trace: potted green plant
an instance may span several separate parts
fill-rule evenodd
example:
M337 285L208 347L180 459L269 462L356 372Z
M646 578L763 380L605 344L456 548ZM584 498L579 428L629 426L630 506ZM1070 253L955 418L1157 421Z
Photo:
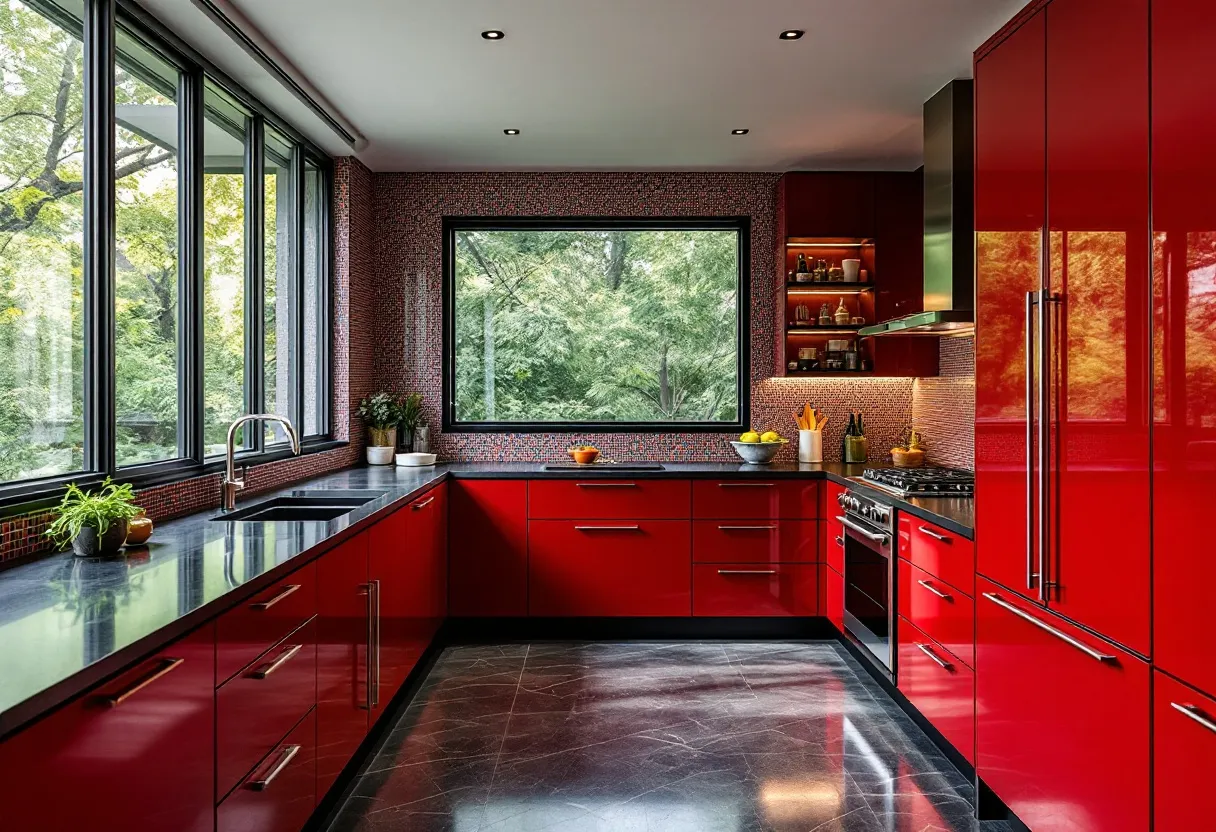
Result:
M126 540L129 521L143 510L134 503L134 491L130 484L115 484L108 476L96 492L88 493L74 483L67 485L67 491L56 510L57 516L45 533L59 545L65 547L69 542L75 554L82 557L115 555L120 551Z
M407 452L414 451L414 440L416 431L422 420L422 408L423 398L420 393L414 392L403 397L400 406L400 424L402 436L402 449Z
M392 464L395 450L397 428L401 420L401 404L397 398L388 392L380 392L361 401L356 411L362 419L368 431L368 441L366 449L366 457L369 464L374 465Z

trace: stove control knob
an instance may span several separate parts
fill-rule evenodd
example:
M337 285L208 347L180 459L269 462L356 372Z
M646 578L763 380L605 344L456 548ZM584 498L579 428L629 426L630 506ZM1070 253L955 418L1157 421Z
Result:
M858 498L854 497L849 497L850 507L854 510L859 510L861 507L861 502Z

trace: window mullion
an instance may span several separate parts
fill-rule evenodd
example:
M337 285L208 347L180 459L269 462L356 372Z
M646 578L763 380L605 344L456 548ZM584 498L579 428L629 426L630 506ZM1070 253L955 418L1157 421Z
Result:
M289 375L292 381L290 408L291 418L299 436L305 435L303 354L304 350L305 270L305 167L302 148L297 144L293 146L290 168L293 214L290 220L292 229L291 256L291 295L293 299L291 325L292 341L287 350L291 367Z
M83 78L84 158L84 304L85 360L84 433L85 467L90 470L109 473L115 470L115 376L114 357L115 247L114 164L115 132L114 105L115 15L114 0L87 0L83 32L84 74Z
M246 279L245 284L245 357L244 365L245 407L247 413L266 413L264 374L264 298L265 286L264 263L264 177L263 120L259 115L249 118L246 135L245 164L245 242ZM254 423L248 426L244 446L256 452L264 449L264 426Z
M203 75L200 70L180 74L179 87L180 112L179 123L179 223L181 230L179 241L180 302L179 307L179 451L186 458L202 464L205 456L204 439L204 377L205 369L203 349L204 304L203 255Z

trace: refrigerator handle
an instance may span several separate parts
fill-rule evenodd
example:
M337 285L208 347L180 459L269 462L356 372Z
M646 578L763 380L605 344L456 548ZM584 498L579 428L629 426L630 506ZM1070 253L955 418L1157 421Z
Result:
M1056 585L1050 578L1049 550L1050 546L1050 495L1049 486L1050 466L1050 417L1052 374L1051 352L1052 346L1051 311L1053 305L1059 303L1059 297L1052 294L1049 288L1044 287L1041 291L1038 307L1039 335L1038 365L1039 369L1038 400L1038 530L1037 539L1038 547L1039 601L1048 602L1051 587Z
M1026 425L1025 429L1026 467L1025 471L1026 509L1026 589L1033 589L1039 574L1035 569L1034 559L1035 543L1035 403L1035 345L1034 340L1035 318L1038 290L1027 292L1025 302L1025 409Z

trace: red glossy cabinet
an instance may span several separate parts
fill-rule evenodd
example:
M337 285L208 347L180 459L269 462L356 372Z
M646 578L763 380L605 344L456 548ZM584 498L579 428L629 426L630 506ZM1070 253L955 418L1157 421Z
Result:
M297 832L304 828L314 809L318 798L316 787L316 726L315 711L310 710L288 734L270 750L241 783L216 809L216 832Z
M369 594L368 569L368 533L364 531L321 556L317 563L318 594L317 645L317 794L325 794L366 735L371 698L369 658L374 637L372 629L374 596Z
M904 618L898 625L898 687L911 703L969 762L975 763L975 721L974 672L956 656Z
M910 621L970 667L974 667L974 602L968 595L901 558L897 562L898 577L898 610L901 616Z
M698 563L761 563L765 564L811 562L818 561L819 530L817 521L797 520L696 520L692 525L694 561Z
M458 617L487 616L521 617L527 615L528 556L527 543L528 482L524 480L460 480L450 483L449 528L449 613Z
M690 483L686 480L641 480L602 479L598 478L583 480L533 480L528 487L528 514L531 519L681 519L690 517Z
M814 564L773 564L740 563L736 564L698 564L693 567L693 614L697 616L813 616L818 614L818 566Z
M909 561L919 568L970 596L974 594L975 548L973 542L957 534L901 511L898 515L897 529L898 533L899 556Z
M1157 666L1208 693L1216 696L1216 645L1211 637L1211 588L1216 585L1216 564L1205 530L1216 499L1216 398L1210 385L1216 346L1216 321L1210 313L1210 277L1216 246L1216 114L1216 76L1204 63L1216 39L1216 5L1202 0L1152 0L1152 148L1155 358L1154 376L1153 579L1154 606L1153 655Z
M217 800L221 798L242 780L275 743L313 707L316 701L316 646L315 619L311 619L216 690Z
M295 630L316 613L317 593L315 563L310 563L296 570L286 577L218 618L216 624L217 682L221 684L246 666L270 647Z
M1039 832L1087 830L1142 832L1149 825L1149 666L1134 655L981 578L977 580L976 619L977 773L1029 827Z
M1216 777L1216 699L1205 696L1160 672L1154 671L1154 810L1155 828L1158 832L1205 829L1211 827L1211 811L1204 797Z
M532 616L687 616L691 614L691 545L690 524L686 521L662 520L533 520L529 522L529 603Z
M133 829L209 832L214 828L215 785L214 762L215 627L208 624L0 744L0 810L3 828L15 830L76 829L97 832L128 832Z
M844 580L842 574L833 569L829 566L824 572L826 586L825 591L826 616L840 633L844 632L843 612L844 608Z
M692 516L697 519L794 519L813 520L818 518L820 482L815 480L760 481L756 480L695 480L692 485Z

